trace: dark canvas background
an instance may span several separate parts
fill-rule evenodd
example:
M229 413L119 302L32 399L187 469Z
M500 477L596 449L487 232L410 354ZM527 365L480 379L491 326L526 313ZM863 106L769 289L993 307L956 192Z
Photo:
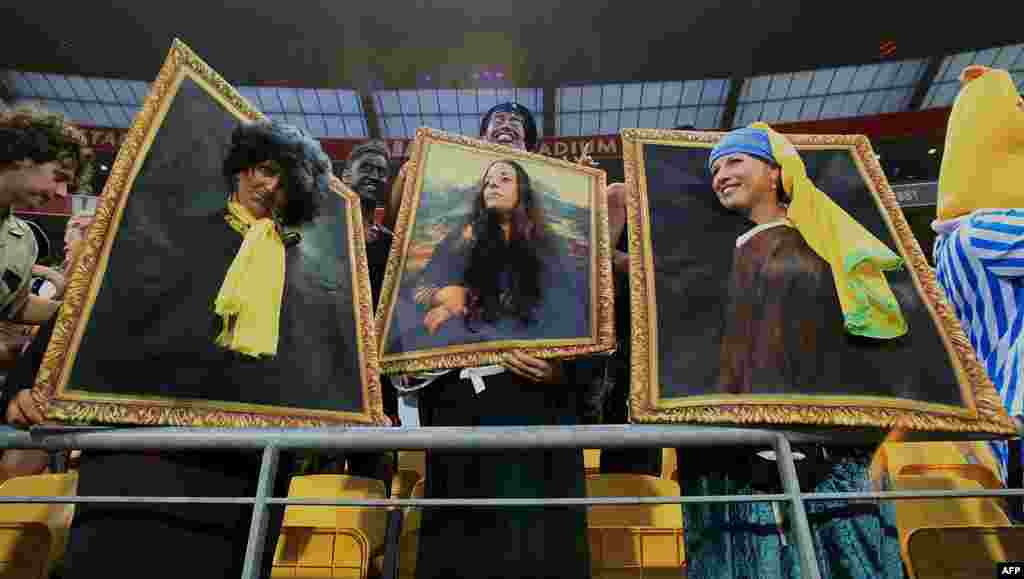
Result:
M225 274L243 238L225 224L222 216L229 188L220 171L237 119L187 77L174 99L130 194L102 282L67 388L102 394L145 395L273 405L301 409L365 412L359 371L346 216L343 200L327 191L321 216L303 229L303 241L286 252L286 287L282 309L278 354L275 358L255 361L222 351L213 344L217 323L212 306Z
M661 398L673 398L713 393L717 377L723 325L723 313L736 238L754 225L744 218L724 211L712 192L706 165L710 149L647 145L644 149L656 289L659 374ZM955 374L936 326L913 285L908 269L886 274L909 325L908 335L895 340L874 340L850 337L845 340L839 384L818 384L814 391L804 394L884 396L963 406ZM862 180L850 151L845 150L801 151L811 179L843 208L893 250L897 249L866 184Z

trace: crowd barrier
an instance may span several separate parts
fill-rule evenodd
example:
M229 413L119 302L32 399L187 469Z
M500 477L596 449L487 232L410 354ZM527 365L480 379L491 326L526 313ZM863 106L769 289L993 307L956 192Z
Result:
M283 429L207 428L133 428L40 426L27 431L0 426L0 449L89 450L213 450L263 451L257 494L251 497L12 496L0 496L0 503L161 503L254 504L253 514L242 579L258 579L259 562L267 543L267 506L272 504L376 507L380 508L465 506L514 507L554 505L576 505L789 502L794 535L805 579L821 579L804 501L840 500L877 500L1024 496L1024 489L818 493L805 493L800 490L791 444L864 444L864 435L829 432L800 432L759 429L691 426L601 425L591 426L467 427L381 428L376 427ZM271 496L281 451L306 450L366 452L400 450L491 451L501 450L587 448L679 448L704 446L744 446L771 447L775 450L783 492L776 494L659 497L604 497L525 499L499 498L466 499L378 499L374 500L278 498Z

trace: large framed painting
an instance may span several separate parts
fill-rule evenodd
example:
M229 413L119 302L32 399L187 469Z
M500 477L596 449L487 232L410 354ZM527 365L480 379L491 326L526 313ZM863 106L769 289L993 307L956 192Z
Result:
M631 415L635 422L744 424L793 428L842 427L871 431L891 429L996 434L1015 432L995 389L973 353L899 207L866 136L786 135L801 155L811 182L869 234L881 242L904 267L883 272L908 329L893 339L877 339L844 331L843 311L839 311L834 282L824 298L809 288L800 256L780 242L764 255L764 267L751 274L745 254L770 245L742 243L773 232L725 209L712 189L708 153L724 133L630 129L622 132L626 180L630 194L627 204L632 316ZM776 318L773 306L783 304L788 315ZM777 358L768 350L780 347ZM777 340L772 336L797 336Z
M385 373L477 366L499 363L507 350L516 349L540 358L568 357L610 351L614 348L613 295L604 172L599 169L421 127L415 139L377 318L381 363Z
M320 186L320 207L313 219L296 230L282 232L286 245L276 354L254 357L219 348L213 303L242 237L228 226L225 210L231 186L223 170L236 126L265 118L189 48L176 39L117 156L76 267L70 275L68 290L34 386L49 398L48 417L63 422L202 426L318 426L340 424L385 425L359 198L338 183Z

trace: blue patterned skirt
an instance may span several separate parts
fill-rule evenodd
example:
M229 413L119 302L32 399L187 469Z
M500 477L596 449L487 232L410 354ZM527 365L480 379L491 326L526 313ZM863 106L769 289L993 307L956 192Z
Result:
M788 518L788 505L780 505L778 511L785 514L781 526L771 503L734 503L730 504L692 504L684 506L684 523L688 579L724 579L801 578L799 554ZM807 501L806 506L822 577L832 579L902 579L904 574L895 519L895 504L891 501ZM680 483L684 495L713 495L775 493L781 489L775 462L756 456L754 449L689 449L680 458ZM870 490L869 468L874 448L831 448L823 455L820 448L806 451L809 459L797 462L802 488L822 492L854 492Z

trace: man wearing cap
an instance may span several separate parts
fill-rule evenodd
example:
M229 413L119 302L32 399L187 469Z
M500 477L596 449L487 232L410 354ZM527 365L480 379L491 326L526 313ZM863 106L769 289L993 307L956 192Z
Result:
M531 152L535 151L538 144L538 130L531 111L518 103L506 102L494 106L482 117L480 129L480 138L489 142ZM403 165L394 181L390 196L387 200L384 222L385 226L393 230L397 221L405 183L407 165Z
M585 514L582 509L551 507L543 509L498 509L456 508L424 511L418 547L417 578L506 576L511 577L590 577ZM413 426L412 422L433 426L569 424L577 422L577 363L554 360L543 360L512 351L502 366L458 369L398 379L400 390L406 390L401 406L403 426ZM557 450L477 454L428 452L425 498L478 496L523 498L584 496L582 453L576 450ZM482 118L479 136L487 141L525 151L535 151L539 138L531 111L515 103L502 103L489 110ZM397 219L405 175L404 166L393 187L384 223L393 225Z

